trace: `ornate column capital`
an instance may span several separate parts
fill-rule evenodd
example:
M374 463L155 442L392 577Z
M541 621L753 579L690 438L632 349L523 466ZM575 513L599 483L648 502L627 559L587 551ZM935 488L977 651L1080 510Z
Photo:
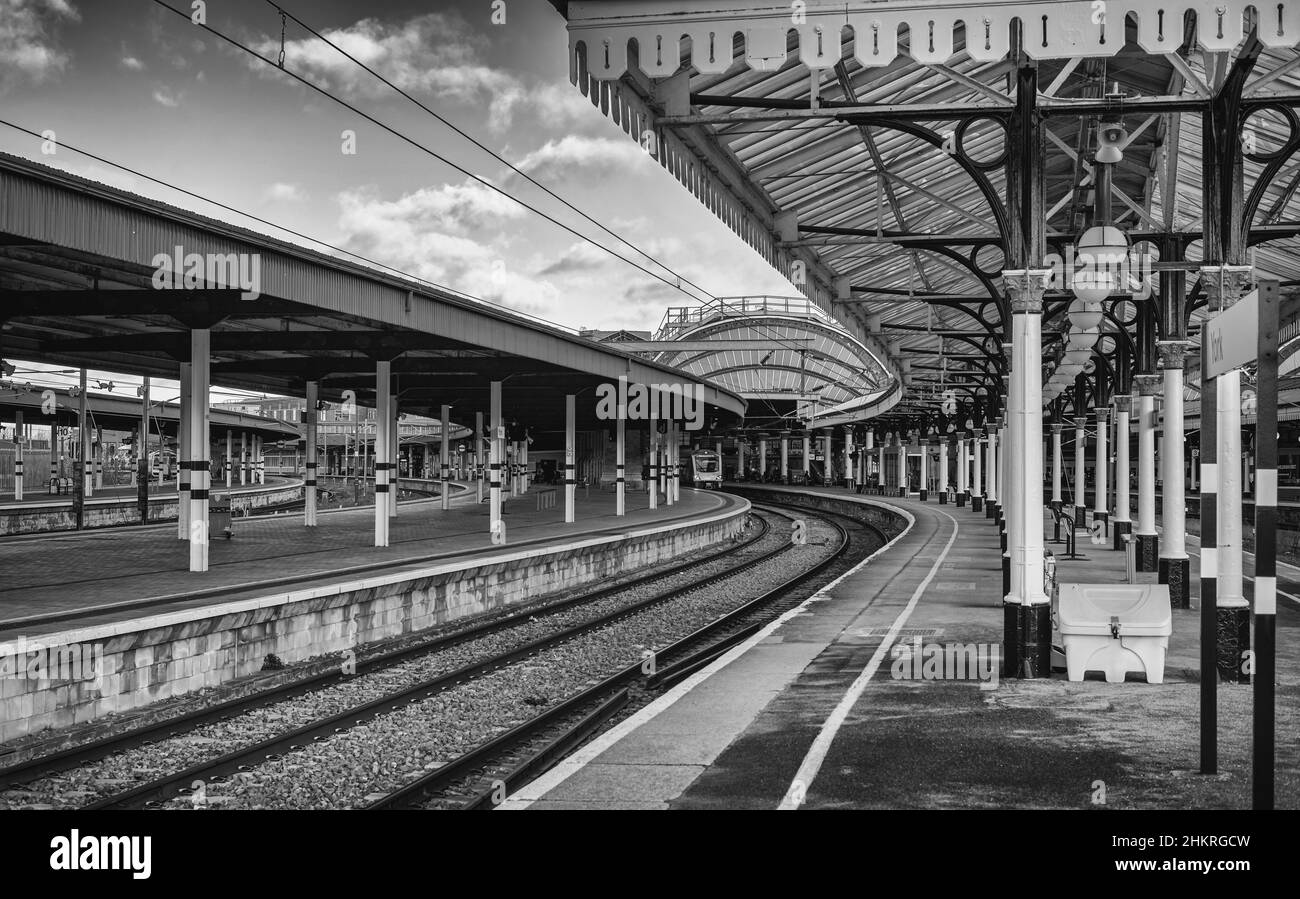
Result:
M1247 290L1253 270L1251 266L1222 265L1218 266L1210 265L1199 268L1203 287L1207 297L1208 309L1213 313L1229 308L1236 303Z
M1164 370L1182 369L1184 365L1184 359L1192 347L1191 341L1182 340L1171 340L1167 341L1157 341L1157 348Z
M1050 428L1053 435L1060 435L1064 429L1064 424L1059 422L1050 422Z
M977 440L984 436L982 428L977 428L972 429L972 437Z
M1163 391L1162 376L1159 374L1148 374L1135 374L1133 378L1135 392L1141 396L1156 396L1161 395Z
M1103 407L1095 409L1095 415L1099 426L1104 426L1108 416L1108 409Z
M1002 275L1003 287L1009 299L1012 313L1041 314L1044 294L1051 280L1052 274L1051 269L1021 269L1019 270L1003 270Z
M1131 413L1133 400L1131 395L1118 395L1114 399L1116 411L1122 413Z
M1080 416L1076 416L1073 420L1076 430L1084 430L1086 427L1087 421L1086 417Z

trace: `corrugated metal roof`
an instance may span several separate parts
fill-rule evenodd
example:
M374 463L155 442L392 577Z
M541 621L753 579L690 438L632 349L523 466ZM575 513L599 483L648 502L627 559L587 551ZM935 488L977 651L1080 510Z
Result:
M950 155L905 129L916 124L944 134L955 126L936 116L949 105L988 107L988 116L966 131L964 145L974 159L990 163L1003 152L1003 130L997 123L1014 95L1014 65L1005 53L967 43L965 27L958 25L951 49L915 46L927 23L980 22L985 15L1005 24L1018 15L1075 17L1091 6L1084 3L839 2L806 4L807 23L781 21L777 4L688 1L674 4L592 2L568 3L574 82L587 96L638 112L629 134L658 133L671 158L660 161L671 171L708 174L683 181L713 209L746 209L746 214L721 217L787 277L796 259L807 262L805 292L856 336L869 340L867 316L878 315L893 359L912 358L912 385L899 409L932 408L943 390L939 378L978 370L979 343L996 353L1003 334L984 331L966 312L929 302L928 295L989 296L989 305L966 304L998 327L1001 319L992 298L1004 260L996 245L978 249L978 275L952 259L978 237L999 235L979 182ZM1257 34L1265 43L1253 70L1259 96L1300 94L1300 68L1282 72L1300 38L1300 4L1273 4L1137 1L1109 4L1109 45L1090 46L1096 31L1070 21L1043 39L1074 38L1069 54L1028 39L1025 50L1038 57L1039 92L1051 92L1045 169L1048 240L1060 242L1090 224L1095 200L1087 187L1076 190L1083 160L1091 159L1096 117L1068 114L1068 105L1095 99L1116 86L1128 97L1197 96L1197 81L1216 85L1240 52L1247 8L1264 16ZM1201 226L1200 115L1167 111L1151 115L1131 109L1124 119L1131 139L1114 171L1113 214L1118 225L1134 234L1156 230L1197 231ZM1293 160L1265 184L1255 225L1300 221L1300 161ZM1253 258L1260 276L1300 282L1300 239L1285 236L1254 248ZM897 54L875 59L861 44L873 23L898 14L913 26L900 32ZM1260 152L1276 151L1288 137L1289 126L1277 112L1254 115L1251 130ZM635 37L630 70L613 81L601 81L605 39L615 44ZM898 120L857 125L836 117L835 105L886 105ZM1158 11L1166 50L1183 47L1192 80L1164 53L1148 52ZM935 247L908 249L897 245L901 234L952 236ZM713 61L703 63L696 17L711 21ZM1004 198L1007 190L1005 166L988 169L986 190ZM1243 168L1247 193L1264 173L1264 162L1247 158ZM797 216L798 240L779 240L781 215ZM825 25L826 57L808 59L817 25ZM783 41L755 57L756 42L769 41L753 29L775 29ZM835 279L848 277L854 301L842 304L833 296ZM1162 185L1171 152L1177 152L1176 192ZM1064 323L1059 315L1044 326L1048 341ZM1193 314L1192 337L1197 340L1203 309ZM814 86L822 112L812 111ZM737 108L758 100L763 109Z

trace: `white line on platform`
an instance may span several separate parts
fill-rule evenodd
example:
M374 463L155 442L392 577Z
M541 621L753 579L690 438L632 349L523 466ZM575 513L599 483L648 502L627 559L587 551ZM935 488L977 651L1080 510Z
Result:
M953 530L949 540L925 577L916 589L905 608L900 612L863 671L855 680L839 703L826 720L780 804L777 810L797 810L803 802L823 763L832 743L843 723L888 653L898 633L917 605L921 596L939 571L959 532L958 521L947 513L936 509L953 523Z
M700 671L685 680L575 753L535 780L525 785L498 805L495 810L523 810L563 783L621 740L668 709L698 685L742 656L793 617L804 612L811 603L826 599L826 593L860 570L907 535L915 525L915 517L901 507L874 501L854 500L862 504L883 506L904 516L909 524L903 531L853 567L795 607L787 611L746 640Z

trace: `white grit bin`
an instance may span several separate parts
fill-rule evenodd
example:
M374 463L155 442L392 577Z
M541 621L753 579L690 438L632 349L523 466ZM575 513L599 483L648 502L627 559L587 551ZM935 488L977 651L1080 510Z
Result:
M1058 615L1059 630L1064 646L1069 681L1082 681L1086 671L1102 671L1109 683L1124 682L1127 672L1144 673L1149 684L1163 683L1165 657L1172 628L1172 615L1167 585L1150 584L1138 585L1084 584L1060 584Z

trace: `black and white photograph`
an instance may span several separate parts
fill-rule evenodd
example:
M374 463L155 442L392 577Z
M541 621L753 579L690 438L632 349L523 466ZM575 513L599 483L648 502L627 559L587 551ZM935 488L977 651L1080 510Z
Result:
M457 865L465 876L531 879L554 866L597 892L597 858L660 877L756 878L796 857L805 890L815 869L981 871L1023 885L1197 874L1219 889L1284 874L1300 769L1300 1L1240 0L0 0L0 825L9 875L71 886L175 887L246 868L250 886L343 889ZM416 815L452 811L567 811L552 818Z

